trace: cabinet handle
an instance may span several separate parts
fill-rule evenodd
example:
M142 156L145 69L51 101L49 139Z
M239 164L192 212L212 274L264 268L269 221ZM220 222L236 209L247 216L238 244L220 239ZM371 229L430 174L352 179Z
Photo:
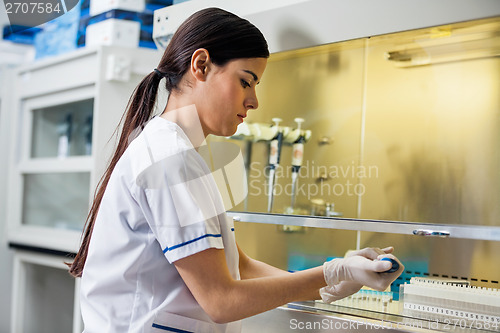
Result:
M450 236L450 232L446 231L439 231L420 229L416 229L412 231L414 235L423 236L443 237L448 237Z

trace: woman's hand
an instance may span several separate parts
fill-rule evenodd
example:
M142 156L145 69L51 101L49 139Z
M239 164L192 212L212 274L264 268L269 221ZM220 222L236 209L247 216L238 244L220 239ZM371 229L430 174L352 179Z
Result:
M324 291L334 295L341 294L345 294L354 290L356 286L352 285L348 287L338 286L342 282L351 282L360 285L364 285L376 290L383 291L399 276L405 267L391 254L393 247L383 249L373 248L367 248L349 253L345 258L338 258L324 263L323 268L324 277L329 287L337 286L338 287ZM392 268L392 262L379 260L384 257L388 257L397 261L399 265L399 269L392 273L385 272Z
M378 256L391 253L395 250L394 249L391 245L391 247L387 247L382 249L378 248L373 248L369 247L354 251L348 251L345 256L345 257L349 257L357 255L360 256L373 260L376 260Z
M360 290L363 285L359 283L355 282L345 281L341 281L340 283L330 286L324 287L320 289L320 295L324 303L330 303L335 301L349 296L354 294ZM393 247L387 247L383 249L375 248L365 248L360 250L354 251L349 251L345 257L360 256L364 257L368 259L376 260L379 255L382 255L392 253L394 249Z
M349 296L356 293L362 288L361 284L354 282L343 281L333 286L327 286L320 289L320 295L324 303L330 303L335 301Z

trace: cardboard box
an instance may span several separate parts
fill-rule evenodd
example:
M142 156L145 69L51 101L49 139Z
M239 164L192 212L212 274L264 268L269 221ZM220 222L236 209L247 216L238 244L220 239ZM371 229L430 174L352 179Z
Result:
M86 46L99 45L112 45L128 47L138 47L140 36L140 23L136 21L113 19L107 19L87 26L86 33Z
M118 9L137 12L141 12L145 10L145 0L90 0L90 16L94 16L114 9Z

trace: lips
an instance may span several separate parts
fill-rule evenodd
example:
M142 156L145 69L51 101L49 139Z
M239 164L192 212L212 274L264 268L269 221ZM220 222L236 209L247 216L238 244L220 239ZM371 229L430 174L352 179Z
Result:
M240 118L240 119L242 123L245 117L246 119L246 114L241 115L243 114L241 114L236 115Z

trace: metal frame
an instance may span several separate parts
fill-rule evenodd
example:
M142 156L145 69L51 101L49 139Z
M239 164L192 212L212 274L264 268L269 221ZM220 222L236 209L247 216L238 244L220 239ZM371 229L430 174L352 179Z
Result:
M359 219L313 216L308 216L273 214L263 213L252 213L232 211L226 213L236 221L269 224L298 226L320 228L375 232L401 234L428 237L471 239L481 240L500 241L500 227L490 226L458 225L454 224L439 224L415 222L388 221L386 220L369 220Z

